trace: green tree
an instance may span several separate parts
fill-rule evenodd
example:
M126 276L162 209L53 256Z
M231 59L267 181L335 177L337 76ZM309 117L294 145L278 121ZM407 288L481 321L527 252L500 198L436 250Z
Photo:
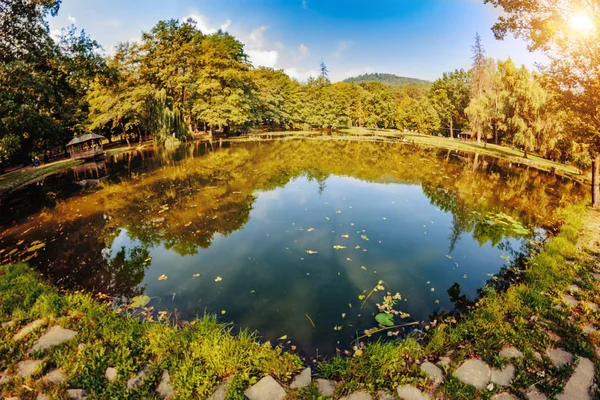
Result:
M430 101L437 113L443 126L447 128L449 132L449 137L453 138L455 129L461 129L465 124L467 119L464 111L468 105L469 99L469 81L468 74L462 69L449 73L444 73L442 77L435 81L430 89L429 95Z

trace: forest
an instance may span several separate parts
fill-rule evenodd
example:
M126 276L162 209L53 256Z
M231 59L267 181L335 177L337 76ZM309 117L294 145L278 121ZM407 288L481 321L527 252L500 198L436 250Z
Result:
M158 144L171 137L184 141L201 134L239 135L255 130L321 130L330 132L354 126L381 129L394 129L448 137L467 136L480 143L490 142L520 149L525 157L531 152L556 161L573 163L586 171L598 157L600 124L585 96L596 96L598 85L567 87L575 79L572 75L563 79L565 68L540 73L515 64L511 59L495 60L487 57L479 35L475 37L471 69L446 72L429 86L415 80L395 81L385 74L373 74L375 81L363 76L358 80L331 83L325 61L320 64L320 75L302 82L292 79L281 70L253 66L249 61L242 43L227 32L203 33L192 20L161 20L137 42L120 43L111 56L102 57L99 44L75 26L64 29L57 39L50 34L47 17L58 13L60 2L56 0L4 0L0 7L0 65L0 165L4 166L62 146L74 135L93 132L112 138L137 139L150 134Z

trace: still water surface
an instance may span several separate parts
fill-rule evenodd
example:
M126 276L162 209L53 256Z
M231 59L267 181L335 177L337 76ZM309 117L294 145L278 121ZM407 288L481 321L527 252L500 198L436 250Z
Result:
M386 143L361 143L326 141L284 141L280 142L213 145L195 143L173 152L147 150L128 153L98 164L88 164L13 194L0 205L0 255L4 262L27 260L61 287L89 289L128 299L146 293L156 311L176 312L179 318L188 319L206 312L219 315L219 319L258 331L263 339L275 341L284 335L305 354L331 354L349 347L353 339L377 325L374 316L385 292L375 291L363 305L359 297L367 295L381 280L388 292L403 296L395 308L411 316L395 322L427 321L435 313L452 311L461 295L473 299L489 279L516 258L527 240L553 223L554 208L580 200L584 190L576 184L542 172L479 156Z

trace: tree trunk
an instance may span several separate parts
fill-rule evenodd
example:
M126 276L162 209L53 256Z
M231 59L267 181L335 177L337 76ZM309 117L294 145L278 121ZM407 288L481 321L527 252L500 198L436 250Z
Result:
M525 151L524 149L524 153L523 158L527 159L528 158L527 155L528 154L526 149Z
M592 207L596 209L600 209L600 153L596 153L592 162Z
M450 119L450 138L452 139L454 138L453 133L453 120L451 116Z
M496 124L493 124L492 127L493 129L494 141L497 146L499 144L498 129Z

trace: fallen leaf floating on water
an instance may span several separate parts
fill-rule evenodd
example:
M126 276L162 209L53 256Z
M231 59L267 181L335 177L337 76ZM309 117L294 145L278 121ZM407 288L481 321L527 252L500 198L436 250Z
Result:
M315 230L315 229L311 227L307 229L307 232L311 232Z
M340 245L334 245L333 248L337 250L346 249L346 246Z
M332 328L336 331L340 331L342 330L342 326L337 325Z
M45 246L45 242L37 241L35 241L31 243L29 248L25 251L28 252L33 252L42 248Z
M346 313L342 313L341 315L343 319L344 318L346 317Z
M350 258L346 258L346 260L351 262L353 260Z
M216 279L215 277L215 282L219 282L223 280L222 279L219 275Z
M185 226L183 227L187 227L191 225L193 223L191 221L189 222L183 225Z
M341 237L344 238L349 238L349 235L347 234L342 234Z
M308 254L318 254L318 251L312 250L306 250L304 251Z
M361 238L364 240L369 241L369 238L365 235L361 235Z
M152 259L152 257L148 257L148 258L144 260L144 263L150 262Z
M325 217L326 220L330 220L330 218L329 217Z
M365 266L361 266L361 270L362 269L366 271L367 269Z
M200 274L198 273L194 274L193 275L194 279L195 278L200 276Z
M292 345L291 348L292 351L295 351L297 347L298 346Z
M226 314L226 310L221 310L221 314L223 315Z
M142 295L132 298L132 302L130 306L134 308L144 307L146 305L150 302L150 297L146 295Z
M280 337L279 336L278 340L287 340L288 338L288 336L286 335L284 335Z
M336 212L336 214L340 214L343 212L340 210L336 210L335 214Z
M159 276L158 279L159 281L163 281L168 279L168 276L164 274L163 274Z
M366 296L364 295L359 295L358 298L360 300L364 300Z

